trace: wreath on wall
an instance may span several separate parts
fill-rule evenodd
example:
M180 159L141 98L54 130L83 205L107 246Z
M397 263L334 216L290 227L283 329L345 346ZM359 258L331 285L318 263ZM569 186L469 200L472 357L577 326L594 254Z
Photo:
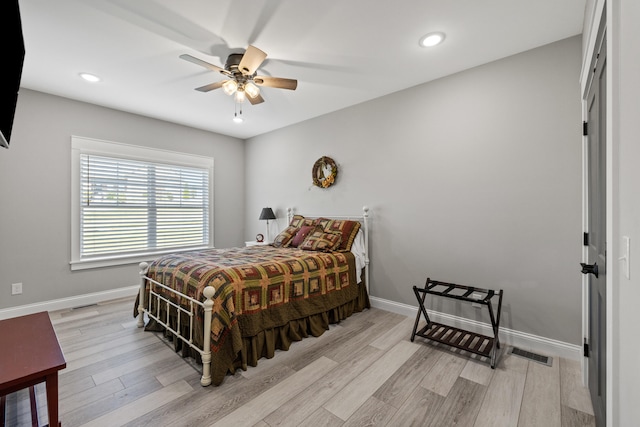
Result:
M335 162L331 157L324 156L316 161L312 169L313 185L323 188L327 188L334 184L338 172L338 168Z

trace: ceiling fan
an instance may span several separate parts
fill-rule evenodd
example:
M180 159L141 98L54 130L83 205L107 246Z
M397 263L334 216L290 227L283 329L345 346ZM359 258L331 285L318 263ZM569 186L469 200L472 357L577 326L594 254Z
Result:
M228 95L235 95L236 102L241 103L247 98L252 105L264 102L258 86L295 90L297 86L297 80L284 78L256 75L256 71L266 58L267 54L254 46L249 45L244 53L233 53L228 56L224 68L214 65L187 54L180 55L180 58L220 73L227 77L227 79L194 89L202 92L206 92L220 88Z

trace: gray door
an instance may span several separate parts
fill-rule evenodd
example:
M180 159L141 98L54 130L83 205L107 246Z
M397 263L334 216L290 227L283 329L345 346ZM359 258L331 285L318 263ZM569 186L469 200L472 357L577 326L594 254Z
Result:
M589 294L589 335L588 339L589 351L589 387L598 426L604 426L606 422L606 266L606 34L602 34L600 48L593 69L593 74L588 93L587 169L588 261L583 266L582 272L587 274Z

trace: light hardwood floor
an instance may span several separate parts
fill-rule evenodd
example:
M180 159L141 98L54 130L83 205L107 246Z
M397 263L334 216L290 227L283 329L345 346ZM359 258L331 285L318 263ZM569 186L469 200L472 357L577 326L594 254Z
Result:
M83 426L388 426L595 426L588 390L581 385L579 362L555 357L550 367L502 352L498 366L493 371L486 361L446 347L433 345L418 337L413 344L409 339L414 320L374 308L355 314L317 338L308 338L293 344L289 351L277 353L273 359L261 359L257 367L228 376L220 387L201 387L199 368L175 353L161 337L137 328L132 316L134 299L123 299L102 304L49 313L67 361L67 368L60 373L59 387L61 420L64 427ZM30 426L28 391L21 391L7 397L7 426ZM37 390L40 422L46 424L46 401L43 384Z

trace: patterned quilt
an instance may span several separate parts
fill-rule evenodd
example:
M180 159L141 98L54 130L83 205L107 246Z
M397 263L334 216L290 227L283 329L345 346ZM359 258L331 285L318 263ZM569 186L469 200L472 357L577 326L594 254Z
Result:
M162 256L150 264L147 276L196 299L203 300L202 293L205 286L210 285L215 288L211 338L214 364L218 352L226 354L223 358L237 354L239 337L251 337L262 331L283 325L292 320L328 311L357 298L358 292L356 281L354 255L349 252L318 252L268 246L253 246L240 248L202 250Z

